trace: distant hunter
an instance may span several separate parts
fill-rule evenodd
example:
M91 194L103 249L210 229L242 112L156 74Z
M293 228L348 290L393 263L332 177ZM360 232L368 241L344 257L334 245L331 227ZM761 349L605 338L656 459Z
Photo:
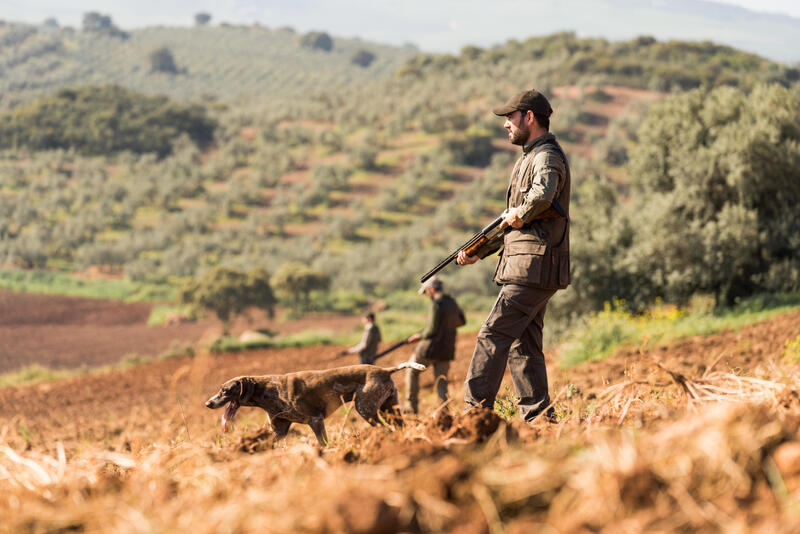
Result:
M455 261L462 266L472 264L502 249L494 280L501 288L497 301L478 334L476 345L467 375L465 400L468 405L492 408L507 365L519 400L519 412L526 421L530 421L545 410L548 418L555 417L550 401L544 355L542 350L543 324L547 303L557 290L566 288L570 281L569 264L569 216L570 172L566 155L548 128L552 109L546 97L534 89L520 93L492 111L505 119L504 125L511 143L522 147L522 152L512 171L507 192L507 207L501 226L508 229L471 256L460 250Z

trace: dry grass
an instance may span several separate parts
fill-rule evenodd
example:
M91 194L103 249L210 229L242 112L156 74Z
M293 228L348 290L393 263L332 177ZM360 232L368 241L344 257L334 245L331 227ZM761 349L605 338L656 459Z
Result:
M625 378L594 395L566 395L564 387L553 402L562 419L558 424L505 422L492 412L479 411L461 415L446 406L401 428L369 428L346 411L330 420L332 446L322 450L310 444L308 432L292 432L287 440L276 442L268 431L241 430L225 437L213 431L189 437L175 418L173 439L141 435L142 447L130 453L113 452L95 442L68 451L59 443L50 452L26 448L18 430L8 423L0 431L0 511L2 532L262 532L267 524L270 532L529 532L547 527L556 532L792 532L800 528L800 461L798 437L800 375L796 367L773 361L756 369L751 377L711 369L693 379L657 364L646 379Z

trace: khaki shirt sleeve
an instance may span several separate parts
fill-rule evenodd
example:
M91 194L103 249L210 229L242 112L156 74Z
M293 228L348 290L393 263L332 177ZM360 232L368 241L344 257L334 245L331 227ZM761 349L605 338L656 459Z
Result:
M370 329L365 329L362 335L360 342L356 345L348 349L347 348L347 352L351 354L359 353L367 347L369 343L370 339Z
M563 160L557 153L546 150L534 155L531 167L533 176L530 181L530 186L517 210L517 215L527 224L537 216L549 208L559 189L560 181L566 172Z

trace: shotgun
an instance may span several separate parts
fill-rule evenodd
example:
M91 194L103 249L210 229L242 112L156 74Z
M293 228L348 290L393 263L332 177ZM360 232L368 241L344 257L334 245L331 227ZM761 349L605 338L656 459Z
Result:
M410 343L406 339L398 342L392 345L386 349L376 355L373 360L373 364L379 358L384 356L397 349ZM413 343L417 341L411 342Z
M455 259L462 249L469 256L475 255L482 246L491 241L506 231L509 227L500 227L507 213L504 212L491 222L468 241L421 278L419 282L423 283L440 271ZM546 210L535 217L535 220L542 220L558 218L568 218L567 214L556 197L551 201L551 205Z
M499 228L505 217L505 214L501 214L450 255L431 270L421 277L420 282L423 283L440 271L449 264L455 260L459 252L463 250L467 255L471 256L475 254L479 248L501 234L505 230Z

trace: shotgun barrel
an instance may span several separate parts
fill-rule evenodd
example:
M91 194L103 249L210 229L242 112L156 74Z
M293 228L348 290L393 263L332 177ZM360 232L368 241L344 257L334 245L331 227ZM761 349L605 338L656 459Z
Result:
M473 255L478 248L490 239L486 236L493 230L501 225L504 219L504 215L500 215L481 230L470 239L431 270L421 277L420 282L423 283L429 279L453 261L454 261L461 250L464 250L467 255Z

